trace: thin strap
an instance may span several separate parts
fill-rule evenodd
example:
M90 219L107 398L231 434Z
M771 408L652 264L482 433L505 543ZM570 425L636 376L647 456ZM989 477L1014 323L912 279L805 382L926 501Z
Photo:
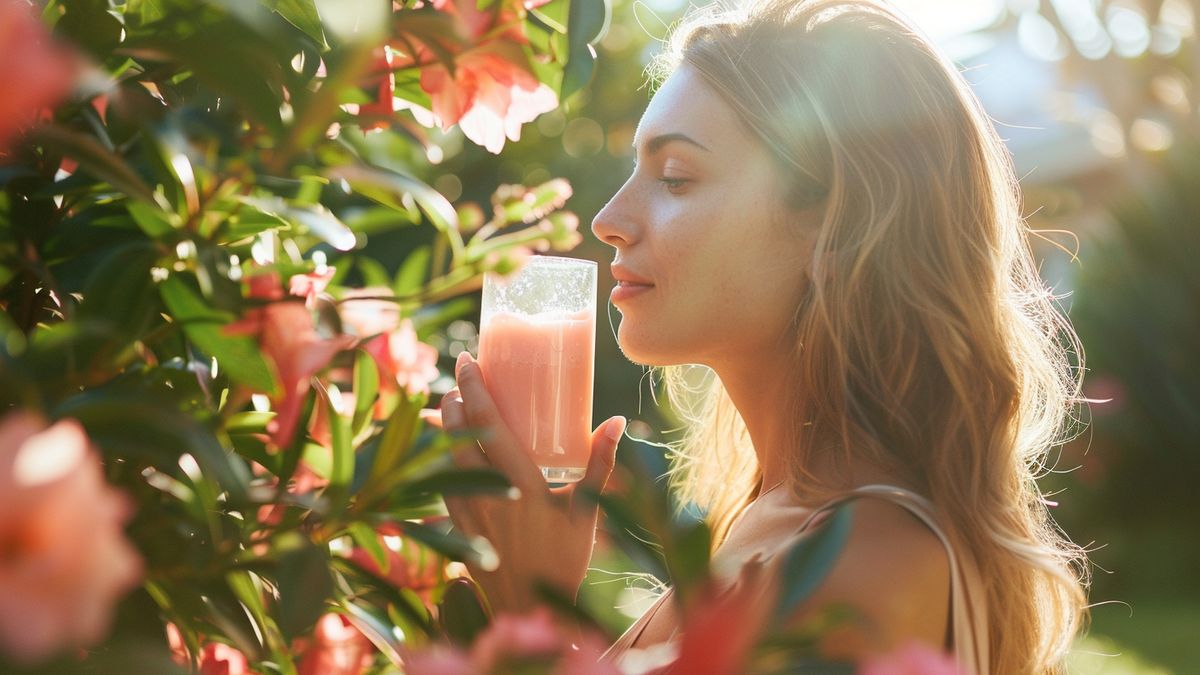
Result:
M602 660L607 660L619 657L631 649L663 604L668 601L674 588L667 588L657 599L614 643L602 656Z
M836 498L816 509L806 518L799 531L805 531L820 514L841 503L859 496L873 496L886 499L904 507L916 516L939 537L948 555L951 577L951 600L954 652L961 668L975 675L988 675L989 671L987 618L984 609L985 598L982 581L968 553L964 551L961 560L950 540L938 523L934 506L927 498L900 487L879 484L862 486Z

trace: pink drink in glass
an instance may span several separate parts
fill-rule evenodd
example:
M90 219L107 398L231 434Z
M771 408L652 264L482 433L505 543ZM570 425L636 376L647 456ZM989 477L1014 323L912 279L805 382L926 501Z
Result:
M482 329L479 347L479 361L488 390L492 395L503 419L549 480L564 482L581 479L590 455L590 428L592 413L593 358L595 337L594 318L587 311L571 314L552 314L529 316L507 313L494 314Z
M590 455L590 430L592 414L595 337L595 266L593 262L547 256L536 256L513 278L485 278L478 359L486 385L505 423L549 482L576 482L584 476Z

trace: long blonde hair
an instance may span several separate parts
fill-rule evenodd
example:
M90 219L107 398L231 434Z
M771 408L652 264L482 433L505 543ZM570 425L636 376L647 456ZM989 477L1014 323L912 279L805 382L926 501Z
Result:
M802 498L816 504L847 486L809 472L813 458L848 467L852 457L870 462L915 485L935 503L958 545L973 558L987 587L991 671L996 673L1063 672L1062 658L1086 620L1086 555L1056 528L1037 483L1050 453L1073 430L1083 356L1077 337L1038 274L1020 211L1019 189L1008 154L981 106L956 68L898 14L879 3L853 0L761 0L740 10L696 12L678 28L652 74L662 77L685 63L715 89L773 154L788 182L784 201L793 208L824 207L806 295L794 311L791 368L795 375L786 414L795 421L788 468ZM762 477L744 423L718 378L677 367L663 372L667 393L688 425L674 452L673 484L681 496L707 509L719 542L735 515L756 495Z

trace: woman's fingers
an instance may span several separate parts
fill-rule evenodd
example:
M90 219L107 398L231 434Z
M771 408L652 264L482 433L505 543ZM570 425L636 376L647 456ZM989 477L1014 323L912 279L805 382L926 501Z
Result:
M480 368L471 356L465 351L459 355L456 365L456 374L461 395L462 409L469 426L486 429L491 435L485 443L487 457L495 467L505 474L514 485L523 490L545 488L545 481L540 471L508 430L484 385Z
M439 419L442 425L443 430L453 432L465 430L468 426L461 396L457 389L451 389L442 399ZM464 440L452 450L451 455L455 464L461 468L481 468L489 466L488 460L481 450L477 441L471 440Z
M615 456L618 445L626 427L625 417L618 416L608 419L593 432L591 442L591 454L584 478L576 484L575 489L588 491L598 494L602 492L615 466ZM572 502L591 504L590 500L579 502Z

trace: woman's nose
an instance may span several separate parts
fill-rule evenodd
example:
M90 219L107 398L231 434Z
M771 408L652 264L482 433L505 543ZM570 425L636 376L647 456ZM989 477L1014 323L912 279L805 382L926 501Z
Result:
M622 248L634 242L636 229L634 224L624 209L626 187L622 187L594 217L591 228L593 233L600 241L616 248Z

